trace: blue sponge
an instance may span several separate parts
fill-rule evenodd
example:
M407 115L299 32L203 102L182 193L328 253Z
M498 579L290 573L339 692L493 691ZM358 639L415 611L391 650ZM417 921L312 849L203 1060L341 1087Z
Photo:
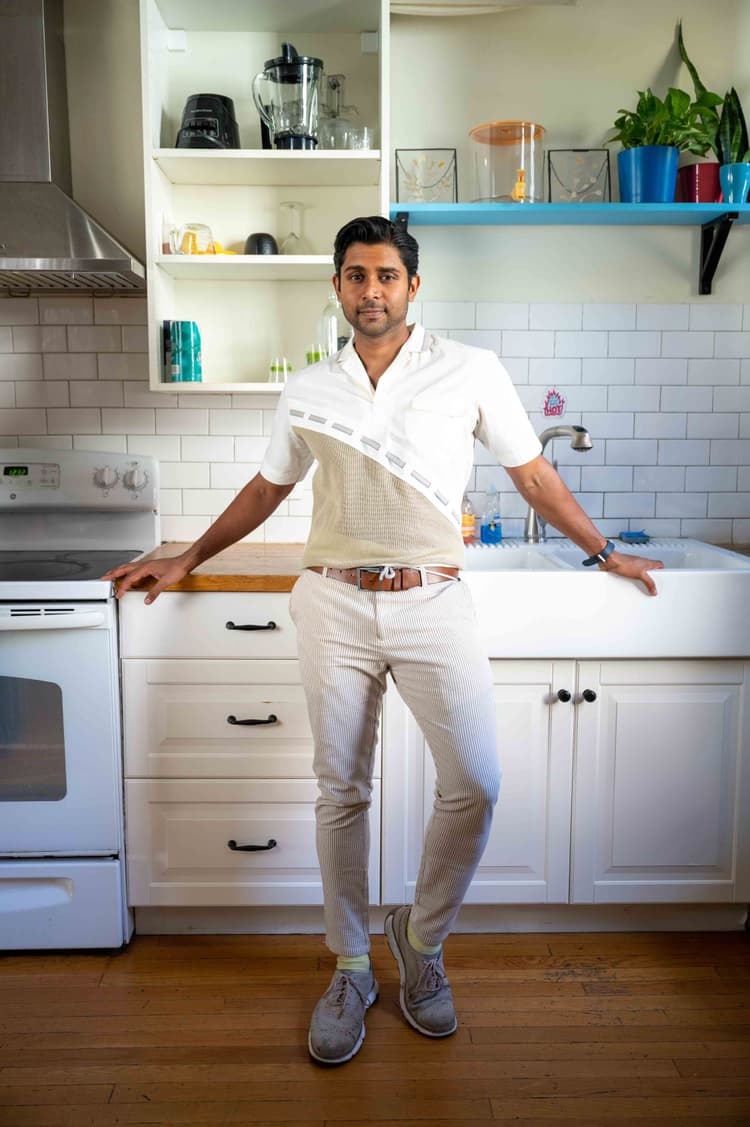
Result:
M622 531L619 533L619 537L623 542L637 544L644 544L649 542L650 536L643 530L638 531Z

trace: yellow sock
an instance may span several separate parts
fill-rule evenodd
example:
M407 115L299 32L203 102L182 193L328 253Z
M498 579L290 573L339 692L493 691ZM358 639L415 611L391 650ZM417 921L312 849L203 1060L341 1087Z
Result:
M368 953L360 956L348 957L339 955L337 958L336 969L342 971L350 971L358 973L367 972L370 968L370 957Z
M439 953L442 945L432 946L426 945L419 940L415 934L409 921L407 924L407 938L410 946L418 952L425 955L434 955Z

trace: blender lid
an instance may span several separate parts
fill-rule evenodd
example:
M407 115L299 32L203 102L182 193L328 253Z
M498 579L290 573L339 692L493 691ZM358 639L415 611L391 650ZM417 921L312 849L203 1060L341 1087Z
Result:
M267 60L264 65L265 70L280 68L282 72L281 80L294 81L294 68L303 65L323 69L324 64L322 59L314 57L299 55L292 43L282 42L282 55L274 59ZM289 67L288 73L283 72Z

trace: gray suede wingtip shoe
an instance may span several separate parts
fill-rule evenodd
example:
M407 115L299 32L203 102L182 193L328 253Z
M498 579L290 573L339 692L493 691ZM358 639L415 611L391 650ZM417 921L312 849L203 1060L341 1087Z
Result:
M313 1012L309 1031L308 1044L309 1054L320 1063L330 1065L342 1064L351 1059L359 1050L365 1037L365 1013L378 997L378 984L371 969L365 972L336 971L327 990L318 1002Z
M384 929L389 947L399 967L400 979L400 1006L408 1022L419 1032L430 1037L445 1037L455 1032L458 1024L454 1009L451 990L443 965L442 952L435 955L422 955L408 943L407 928L410 906L402 906L390 912L384 921Z

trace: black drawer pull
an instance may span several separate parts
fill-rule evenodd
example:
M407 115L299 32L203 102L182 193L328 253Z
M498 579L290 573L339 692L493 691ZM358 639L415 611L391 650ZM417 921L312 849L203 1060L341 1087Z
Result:
M250 624L236 624L232 621L228 621L225 625L226 629L231 630L249 631L268 630L273 630L277 629L277 624L273 621L269 621L266 625Z
M227 716L227 722L232 725L252 726L274 724L278 722L278 717L274 714L270 714L266 719L249 718L247 719L238 719L233 715Z
M256 845L252 844L246 845L238 845L235 839L230 839L227 843L229 849L233 851L266 851L274 848L277 844L276 840L272 839L269 839L267 845Z

